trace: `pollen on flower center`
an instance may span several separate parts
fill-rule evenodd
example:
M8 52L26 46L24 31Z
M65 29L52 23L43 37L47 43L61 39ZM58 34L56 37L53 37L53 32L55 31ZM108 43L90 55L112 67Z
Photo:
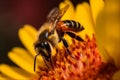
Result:
M90 37L86 35L85 41L83 42L78 41L74 39L72 39L73 44L70 45L68 49L69 49L71 54L68 54L65 48L61 49L57 49L57 53L55 57L52 58L54 67L53 70L49 70L43 69L40 68L40 71L38 71L36 76L33 77L33 80L89 80L87 79L92 80L102 79L107 80L111 78L111 75L113 75L113 72L116 71L116 67L112 65L105 63L103 63L99 54L94 35L92 39L88 38ZM100 69L104 70L103 69L105 70L106 66L107 66L110 65L109 70L105 72L106 71L100 71L102 70Z

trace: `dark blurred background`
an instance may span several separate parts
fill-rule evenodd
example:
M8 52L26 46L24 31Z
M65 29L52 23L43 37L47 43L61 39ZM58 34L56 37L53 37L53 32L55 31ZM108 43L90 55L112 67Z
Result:
M36 27L37 29L45 22L47 14L48 14L51 9L57 6L58 6L58 4L62 1L64 0L0 0L0 63L14 64L9 60L9 58L7 56L8 51L10 51L13 47L18 46L24 47L23 46L20 41L18 37L18 29L24 25L25 24L30 24ZM83 2L83 0L76 0L72 0L72 1L74 5L74 6L79 3ZM89 2L88 1L88 0L84 0L85 1Z

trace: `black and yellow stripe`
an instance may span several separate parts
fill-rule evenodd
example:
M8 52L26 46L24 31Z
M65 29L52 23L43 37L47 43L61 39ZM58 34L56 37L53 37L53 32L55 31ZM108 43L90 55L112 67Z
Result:
M65 22L63 23L67 25L65 26L69 26L67 27L71 28L76 31L80 31L84 30L84 28L80 23L73 20L65 20L61 22Z

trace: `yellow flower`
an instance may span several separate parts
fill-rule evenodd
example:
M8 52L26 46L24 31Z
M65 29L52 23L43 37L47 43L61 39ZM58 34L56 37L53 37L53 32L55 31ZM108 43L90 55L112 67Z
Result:
M25 25L24 27L20 29L18 34L19 34L20 39L26 48L26 49L19 47L15 47L8 53L8 57L16 64L19 66L19 67L7 65L8 64L1 64L0 67L0 72L1 70L2 74L0 74L0 80L5 80L3 79L11 80L9 79L14 80L18 79L21 80L19 79L24 80L29 80L32 76L34 73L33 69L33 65L34 55L36 54L33 48L33 44L35 36L37 32L36 28L35 30L31 25Z
M101 53L106 53L114 59L116 66L120 68L120 63L119 59L120 55L119 53L120 53L119 47L120 39L120 22L119 24L120 20L120 14L119 16L120 12L119 9L120 9L119 5L120 1L118 0L106 0L104 9L102 11L99 15L97 19L96 27L95 29L98 41L98 43L100 46L101 51L104 51Z
M101 80L102 79L106 80L111 79L111 77L115 72L117 69L115 66L115 65L109 63L103 62L103 58L102 60L101 57L102 55L102 59L104 56L101 52L101 56L98 51L98 49L96 43L95 36L92 34L95 34L94 27L96 31L98 29L97 27L98 23L96 22L97 20L98 15L102 10L104 6L104 2L101 0L90 0L90 6L88 3L84 2L80 4L77 5L75 11L73 5L69 0L65 0L64 2L60 3L60 9L66 5L67 4L71 5L70 6L70 7L63 17L62 16L62 20L66 20L71 19L80 22L85 28L85 30L76 34L80 35L83 39L84 37L85 42L80 42L70 38L69 36L65 36L65 37L69 44L70 48L69 48L71 53L74 58L71 58L73 57L67 55L65 51L64 46L62 46L62 43L59 43L60 47L58 47L58 53L57 53L52 57L54 66L54 69L52 70L48 70L46 67L40 55L37 59L37 70L36 74L33 70L34 64L33 66L34 59L34 55L35 57L36 53L33 46L34 40L37 33L37 30L35 29L30 25L26 25L18 31L20 32L18 33L21 41L25 47L26 49L20 47L16 47L11 50L8 54L8 56L13 62L19 66L19 67L12 66L5 64L1 64L0 67L0 79L3 80L17 80L31 80L29 79L37 80L41 79L48 80L73 80L84 80L84 79L88 80L88 79L92 80L97 79ZM119 76L119 72L117 72L117 73L113 79L116 79L116 76ZM101 43L98 40L99 44ZM106 58L105 56L104 60Z

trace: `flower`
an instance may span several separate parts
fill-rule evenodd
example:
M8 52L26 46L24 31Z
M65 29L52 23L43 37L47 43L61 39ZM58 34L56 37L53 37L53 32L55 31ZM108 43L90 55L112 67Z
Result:
M33 65L34 55L36 54L33 48L33 44L35 35L36 35L37 31L38 30L34 29L34 27L30 25L24 25L24 27L20 29L18 33L19 35L19 37L22 42L26 48L27 49L25 49L21 47L15 47L8 53L8 57L16 64L19 66L19 67L7 65L8 64L0 64L0 71L2 72L0 79L3 80L5 79L10 80L8 79L14 80L19 79L24 80L28 80L33 76L31 75L35 74L33 70ZM39 64L41 61L41 59L39 59ZM26 41L27 40L29 41Z
M42 79L47 80L72 80L81 80L79 79L86 80L84 79L91 80L95 80L93 79L100 80L106 80L111 79L111 78L116 71L117 69L115 65L107 62L104 62L101 56L102 56L102 53L100 54L97 46L95 36L96 36L93 28L96 26L97 16L102 9L104 4L101 0L98 0L98 2L94 0L90 0L90 6L88 3L84 2L82 4L78 4L76 8L76 10L74 10L73 4L68 0L66 0L60 4L60 8L64 7L67 4L71 5L69 9L62 18L62 20L66 20L71 19L77 21L79 21L85 28L85 30L81 32L77 33L80 36L86 41L84 42L76 41L76 40L69 37L70 36L65 35L65 38L69 44L69 49L72 54L71 55L66 54L66 51L61 43L58 44L59 46L57 51L58 52L53 55L52 54L52 59L54 67L52 70L48 70L45 66L45 65L40 55L37 60L37 67L36 74L33 70L33 66L34 56L36 55L36 51L35 53L33 46L35 35L37 34L37 30L35 29L30 25L26 25L22 28L19 31L19 36L21 41L26 48L26 49L18 47L13 48L8 54L8 57L15 63L20 67L11 66L6 64L2 64L0 65L1 71L0 76L1 74L1 78L0 79L21 79L30 80L28 79L38 80Z
M119 59L120 55L119 54L120 52L118 48L119 48L119 44L120 40L119 32L120 28L119 30L120 26L119 28L120 25L119 20L120 22L119 7L119 0L116 0L112 1L114 0L108 1L106 0L105 5L105 7L99 15L97 19L95 31L96 31L96 34L98 39L98 43L100 47L101 51L105 51L106 54L106 51L109 55L110 56L114 59L116 66L120 68L120 64ZM104 48L106 50L101 50ZM100 53L105 53L103 52L102 52ZM102 29L101 27L102 25ZM101 32L102 30L102 34ZM104 37L103 35L104 33Z

